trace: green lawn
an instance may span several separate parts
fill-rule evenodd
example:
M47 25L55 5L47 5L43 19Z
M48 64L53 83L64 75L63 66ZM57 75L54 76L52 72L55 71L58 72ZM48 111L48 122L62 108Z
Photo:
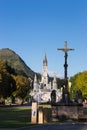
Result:
M31 122L31 111L30 107L25 107L15 108L9 107L5 108L7 107L3 108L5 107L0 107L0 128L13 128L24 127L32 125ZM87 108L85 108L84 111L85 114L87 114ZM53 122L48 122L51 123Z
M29 126L31 121L31 112L30 108L22 108L24 107L20 108L14 108L8 107L10 108L0 108L0 128L14 128L26 126Z
M14 107L16 108L10 107L0 107L0 128L12 128L25 127L31 125L32 125L31 120L31 108L29 107ZM44 107L49 107L49 105L38 105Z

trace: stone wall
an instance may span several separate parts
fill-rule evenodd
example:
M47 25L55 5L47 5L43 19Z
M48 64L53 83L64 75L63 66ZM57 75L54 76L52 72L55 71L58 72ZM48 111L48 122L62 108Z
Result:
M73 120L78 120L83 118L84 116L85 118L86 119L87 119L87 115L84 115L83 108L83 106L73 105L69 106L71 105L67 106L69 105L60 105L56 106L52 106L51 110L52 108L52 121L66 120L70 119Z

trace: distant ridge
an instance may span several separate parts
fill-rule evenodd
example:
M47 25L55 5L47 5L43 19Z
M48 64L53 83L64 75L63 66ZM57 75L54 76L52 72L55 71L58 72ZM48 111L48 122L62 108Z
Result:
M32 69L31 71L31 68L29 68L18 54L17 54L12 50L8 48L4 48L0 50L0 59L2 60L9 66L13 69L14 69L16 74L21 75L25 75L23 76L34 78L35 73Z

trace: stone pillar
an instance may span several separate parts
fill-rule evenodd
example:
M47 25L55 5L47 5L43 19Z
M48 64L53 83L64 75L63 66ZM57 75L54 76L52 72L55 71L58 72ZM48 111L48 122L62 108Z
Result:
M43 124L43 107L39 107L38 112L38 124Z
M44 110L44 123L47 123L48 121L48 108L44 108L43 112Z
M37 123L37 109L38 105L37 107L37 102L32 102L32 108L31 119L31 123Z
M54 121L58 121L58 117L57 119L58 115L58 111L56 106L52 106L51 110L52 108L52 119L50 120Z

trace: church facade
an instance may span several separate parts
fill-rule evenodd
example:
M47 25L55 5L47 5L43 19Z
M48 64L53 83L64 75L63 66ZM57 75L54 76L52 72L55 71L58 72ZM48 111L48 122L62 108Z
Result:
M57 88L57 81L56 76L55 74L52 82L49 82L48 66L48 63L47 58L45 53L44 57L43 62L43 69L41 78L41 82L38 83L37 76L36 74L35 74L33 86L33 89L30 94L31 94L31 95L35 101L40 102L47 102L51 101L51 94L54 89L56 92L56 99L58 102L61 98L62 94L61 90Z

